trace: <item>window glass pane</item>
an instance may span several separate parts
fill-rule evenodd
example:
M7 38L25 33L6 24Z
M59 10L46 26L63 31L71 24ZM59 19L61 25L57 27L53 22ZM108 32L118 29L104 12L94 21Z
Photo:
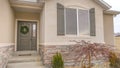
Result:
M66 34L69 35L77 35L77 13L76 9L68 8L66 8Z
M36 37L36 24L33 24L33 29L32 27L33 31L33 37Z
M83 10L79 9L78 12L78 19L79 27L79 31L80 35L90 35L90 27L89 18L89 14L88 10Z

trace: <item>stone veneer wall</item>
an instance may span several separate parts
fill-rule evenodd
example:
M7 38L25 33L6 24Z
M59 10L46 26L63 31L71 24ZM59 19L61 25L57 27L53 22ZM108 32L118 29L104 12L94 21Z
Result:
M51 61L51 60L53 56L56 52L60 52L62 55L66 66L67 65L78 65L76 64L80 62L76 60L76 54L74 54L72 50L75 50L73 48L77 47L77 45L55 45L45 46L41 45L40 48L41 59L43 62L43 64L48 65L50 65ZM76 53L77 53L77 52L76 51Z
M81 64L79 63L81 62L76 59L77 55L79 52L78 53L76 49L79 48L79 45L57 45L47 46L41 45L40 48L41 60L42 60L44 65L47 66L49 66L51 62L51 60L53 56L56 52L60 52L62 55L64 60L65 66L65 68L66 68L67 65L69 67L70 65L70 68L72 68L72 65L74 67L81 68L79 64ZM100 63L99 63L93 66L92 68L111 68L109 66L109 62L102 62Z
M5 45L2 46L1 44L0 49L0 68L6 68L7 62L8 62L8 58L11 57L14 50L14 45L7 45L3 46Z

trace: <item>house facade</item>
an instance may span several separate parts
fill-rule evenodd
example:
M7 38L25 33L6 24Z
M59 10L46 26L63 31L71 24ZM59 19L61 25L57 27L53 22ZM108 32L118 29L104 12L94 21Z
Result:
M110 44L114 44L114 39L113 34L114 36L113 25L113 17L118 14L120 13L116 11L109 10L111 7L105 2L101 0L1 0L0 3L0 28L1 33L0 38L0 42L2 47L3 46L13 45L14 47L15 52L20 51L33 51L40 52L41 57L44 64L49 64L51 57L52 59L53 54L57 52L61 52L64 55L66 62L73 62L71 61L75 59L67 59L67 54L69 54L69 47L76 43L71 41L75 40L73 41L79 41L83 40L88 41L102 43Z

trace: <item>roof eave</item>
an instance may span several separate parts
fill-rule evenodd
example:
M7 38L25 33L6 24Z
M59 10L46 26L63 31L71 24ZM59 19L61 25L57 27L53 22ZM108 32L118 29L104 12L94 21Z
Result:
M104 11L104 14L109 14L116 15L120 14L120 11L111 10L108 10Z
M93 0L100 5L100 6L104 8L104 10L107 10L111 8L111 6L109 4L102 0Z

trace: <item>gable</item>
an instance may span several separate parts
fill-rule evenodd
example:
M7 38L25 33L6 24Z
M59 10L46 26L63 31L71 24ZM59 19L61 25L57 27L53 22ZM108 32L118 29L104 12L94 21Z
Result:
M61 43L59 44L63 43L64 45L64 42L69 42L69 40L79 39L80 40L84 40L87 38L85 37L90 38L86 40L89 40L99 42L104 42L104 33L103 29L104 31L103 24L104 24L103 19L103 9L104 11L103 7L102 7L93 0L47 0L45 3L44 10L45 8L45 30L46 28L45 33L46 33L45 36L45 41L49 43L50 42L52 43L50 44L55 43L59 43L57 44ZM58 8L63 8L61 7L76 9L91 10L89 9L94 8L95 10L94 17L95 15L95 24L94 23L91 23L95 25L92 25L92 26L96 25L95 26L94 28L91 28L91 32L92 32L92 30L96 32L95 36L93 37L89 35L93 35L95 34L89 33L88 35L88 31L83 32L85 33L83 34L82 32L84 31L80 32L81 30L80 26L77 26L77 34L76 34L76 30L75 30L73 25L71 28L69 27L72 26L68 24L71 23L68 18L69 18L69 15L72 13L76 18L75 12L74 14L75 10L71 10L71 12L67 12L67 17L65 15L65 17L64 19L64 17L61 17L64 16L64 9L59 10L60 13L61 13L63 14L59 14L57 16L57 3L64 5L63 6ZM79 22L79 20L82 21L84 20L79 19L80 16L77 15L78 21L77 23L80 25L81 24L83 24ZM72 27L75 31L73 33L71 30L67 30L70 28L71 29ZM86 12L81 14L86 14L85 17L88 17L88 13L87 15ZM90 25L85 25L84 27L90 26ZM68 34L68 31L66 35L66 30L71 32L69 32ZM60 26L64 27L59 29ZM59 15L62 15L60 16L59 17L58 19L58 16ZM66 24L63 23L65 21ZM62 22L62 23L58 23L58 22ZM66 18L67 18L67 20L66 22L66 19L65 19ZM87 23L88 22L84 21L85 22ZM87 29L88 30L86 27L85 30ZM60 19L61 20L57 20L59 19ZM68 25L66 26L67 23ZM74 19L73 17L72 19ZM71 21L71 18L70 19ZM93 30L94 29L96 30ZM89 31L90 32L90 29Z

